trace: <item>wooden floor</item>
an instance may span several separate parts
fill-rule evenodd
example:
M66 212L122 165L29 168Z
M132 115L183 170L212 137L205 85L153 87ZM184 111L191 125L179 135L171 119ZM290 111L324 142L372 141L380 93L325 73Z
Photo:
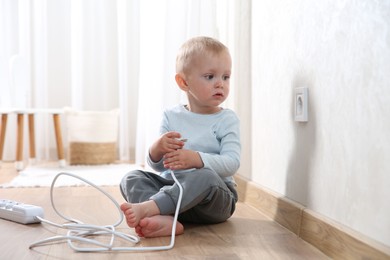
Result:
M29 249L29 245L34 242L51 236L65 234L66 231L43 224L24 225L0 219L0 259L139 259L277 259L328 259L324 254L299 238L294 234L266 217L254 208L243 203L238 203L236 211L232 218L223 224L200 226L187 226L183 235L177 236L174 248L168 251L144 252L76 253L64 243L42 246ZM71 217L82 220L86 223L103 225L114 223L118 218L118 213L110 201L98 192L90 187L64 187L55 189L54 197L57 209ZM40 206L44 208L46 219L59 223L63 222L55 213L50 203L50 188L11 188L7 189L0 189L0 199L8 199ZM18 174L14 167L13 163L3 163L0 172L0 184L9 181ZM164 238L143 239L136 247L168 245L171 238ZM119 203L123 201L118 187L104 187ZM135 233L123 223L117 228L121 231L133 234ZM118 246L134 246L119 242Z

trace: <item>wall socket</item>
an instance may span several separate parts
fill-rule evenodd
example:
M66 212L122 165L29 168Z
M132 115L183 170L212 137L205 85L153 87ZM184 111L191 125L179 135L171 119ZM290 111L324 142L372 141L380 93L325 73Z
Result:
M295 88L294 91L294 120L298 122L307 122L308 120L308 88L304 87L300 88Z

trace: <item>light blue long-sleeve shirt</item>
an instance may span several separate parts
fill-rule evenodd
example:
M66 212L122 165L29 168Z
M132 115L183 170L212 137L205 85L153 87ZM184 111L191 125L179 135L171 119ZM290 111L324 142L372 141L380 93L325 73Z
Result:
M172 131L179 132L183 138L187 139L183 149L193 150L198 152L204 164L204 168L208 168L214 171L226 182L234 183L233 177L240 165L240 155L241 151L239 125L239 120L234 111L228 109L224 109L214 114L199 114L188 111L183 105L177 105L171 109L164 111L163 118L160 130L160 134ZM165 175L167 169L163 165L163 159L158 162L153 162L148 155L147 162L155 170Z

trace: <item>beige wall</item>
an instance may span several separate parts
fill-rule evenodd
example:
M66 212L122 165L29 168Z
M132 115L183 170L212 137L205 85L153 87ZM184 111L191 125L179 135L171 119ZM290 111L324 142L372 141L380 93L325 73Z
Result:
M390 242L390 38L390 2L365 0L325 1L270 1L252 1L251 68L252 78L251 89L245 90L245 86L238 86L251 95L251 120L247 124L246 103L238 111L245 122L242 128L245 155L252 149L250 160L245 158L240 173L257 183L282 194L305 205L309 208L389 246ZM297 87L309 87L309 123L299 123L293 121L293 90ZM240 93L241 102L250 95Z

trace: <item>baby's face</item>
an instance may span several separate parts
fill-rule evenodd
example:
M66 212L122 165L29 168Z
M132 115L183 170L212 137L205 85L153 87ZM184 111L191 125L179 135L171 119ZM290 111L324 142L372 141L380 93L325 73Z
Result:
M196 57L189 71L186 76L186 80L188 87L188 96L192 112L203 113L214 113L220 110L219 105L225 101L229 93L231 69L231 58L228 52L225 51L217 54L204 54L206 55Z

